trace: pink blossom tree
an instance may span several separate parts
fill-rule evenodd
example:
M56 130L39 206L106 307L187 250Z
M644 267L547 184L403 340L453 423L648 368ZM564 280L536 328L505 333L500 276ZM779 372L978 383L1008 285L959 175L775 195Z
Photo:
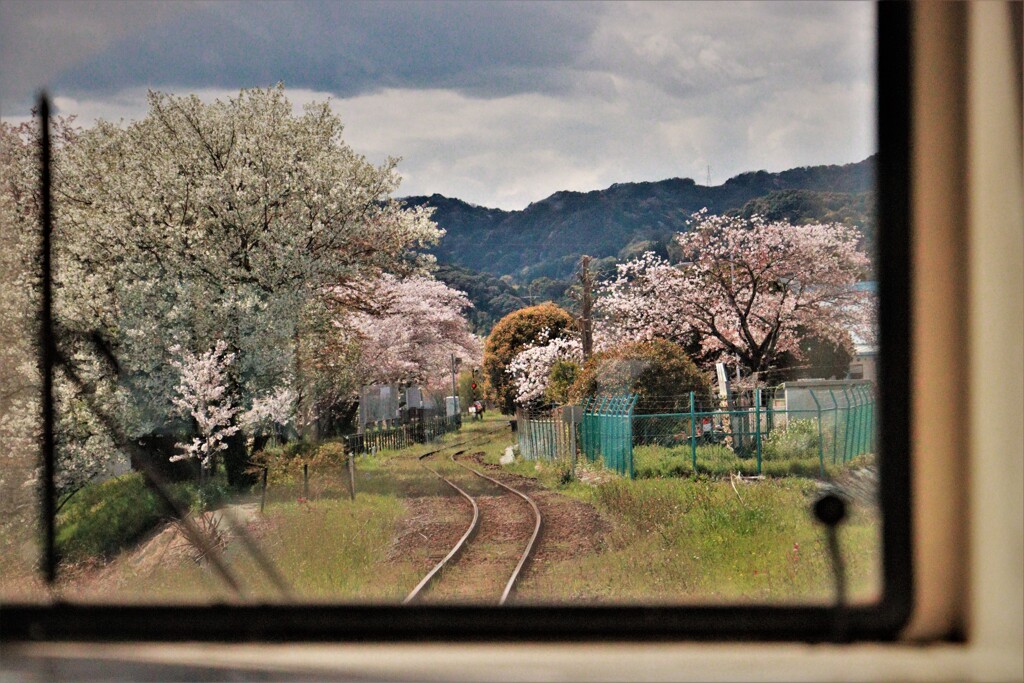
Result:
M469 330L463 311L471 305L465 294L427 276L417 275L401 278L388 273L364 286L363 310L341 317L336 324L340 334L354 341L358 349L358 378L361 383L394 383L411 382L441 387L450 370L451 353L465 363L480 363L482 356L482 341Z
M625 340L641 340L659 337L683 343L696 336L707 361L731 355L751 373L772 369L783 351L801 358L800 334L812 334L840 345L849 345L850 331L859 331L862 337L873 327L874 311L869 295L854 288L869 264L867 256L856 248L860 236L855 228L833 223L797 226L781 221L770 222L756 216L749 219L711 215L705 210L692 215L693 230L676 236L684 262L676 266L650 253L620 266L616 277L605 285L597 303L608 336Z

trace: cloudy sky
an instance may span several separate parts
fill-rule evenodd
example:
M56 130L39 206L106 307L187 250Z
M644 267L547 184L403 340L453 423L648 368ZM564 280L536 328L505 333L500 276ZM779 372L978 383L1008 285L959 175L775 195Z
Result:
M0 1L0 116L12 122L27 116L34 91L47 86L61 113L78 115L80 123L143 117L146 89L195 93L205 99L231 96L241 88L284 82L294 105L328 98L346 125L346 141L372 161L401 156L402 195L440 193L483 205L515 209L561 190L593 190L618 182L688 177L717 184L743 171L859 161L875 151L874 12L871 3L599 3L401 2L198 2Z

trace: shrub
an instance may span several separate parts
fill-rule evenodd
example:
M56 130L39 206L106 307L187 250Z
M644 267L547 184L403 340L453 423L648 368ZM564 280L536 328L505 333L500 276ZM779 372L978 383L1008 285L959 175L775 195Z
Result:
M620 394L634 392L639 394L636 413L680 412L688 408L688 393L693 390L701 397L711 389L709 379L697 368L680 345L661 339L648 342L634 342L623 344L610 350L594 354L586 364L569 391L570 397L575 403L600 394Z
M256 478L262 477L262 469L265 465L268 469L268 486L276 488L281 487L296 487L303 483L303 469L307 466L311 478L321 480L325 474L333 468L345 467L347 460L344 443L331 441L319 444L304 442L292 442L284 446L267 448L255 454L252 459L254 464L250 469Z
M570 360L557 360L552 366L548 376L548 384L544 397L548 402L562 404L569 403L569 392L580 371L580 365Z
M506 368L515 356L528 346L536 342L543 331L547 330L551 337L561 336L564 331L573 327L575 322L571 315L553 303L547 302L542 304L518 310L505 316L496 324L485 342L483 367L489 383L502 412L510 415L515 409L515 388L506 372Z
M819 457L819 447L818 426L816 420L803 419L801 420L790 420L785 427L773 430L763 442L762 451L762 457L766 460L800 460L813 459L817 461Z

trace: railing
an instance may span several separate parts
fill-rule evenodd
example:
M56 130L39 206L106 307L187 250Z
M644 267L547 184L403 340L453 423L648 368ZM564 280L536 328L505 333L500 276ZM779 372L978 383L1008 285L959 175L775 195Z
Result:
M461 415L445 417L435 417L389 428L368 430L361 434L354 434L344 437L347 450L352 453L370 453L382 450L399 449L418 443L425 443L435 440L448 433L456 431L461 428Z
M521 408L516 411L517 439L521 456L530 460L565 460L574 461L578 450L578 426L583 410L577 406L564 406L529 410Z
M584 403L580 435L581 450L591 462L601 458L605 467L612 469L624 476L634 477L633 448L633 412L637 399L636 393L627 395L600 397L589 399Z

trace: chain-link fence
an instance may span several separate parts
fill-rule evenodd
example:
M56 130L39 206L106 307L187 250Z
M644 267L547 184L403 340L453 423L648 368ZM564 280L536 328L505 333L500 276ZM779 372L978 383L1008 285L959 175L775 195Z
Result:
M636 414L637 395L591 398L581 407L550 407L517 411L519 451L525 459L572 460L578 452L626 476L657 476L738 472L752 474L821 476L861 455L876 451L875 391L871 382L843 380L799 380L771 389L760 388L736 392L724 398L692 392L680 396L644 397L644 405L665 411Z
M715 400L689 393L687 411L636 415L632 419L634 445L671 449L674 457L684 456L689 466L682 471L699 472L739 471L749 473L825 475L827 466L845 464L858 455L875 452L875 401L871 382L827 381L802 381L783 385L773 390L756 389ZM652 456L651 451L645 449L643 456Z

